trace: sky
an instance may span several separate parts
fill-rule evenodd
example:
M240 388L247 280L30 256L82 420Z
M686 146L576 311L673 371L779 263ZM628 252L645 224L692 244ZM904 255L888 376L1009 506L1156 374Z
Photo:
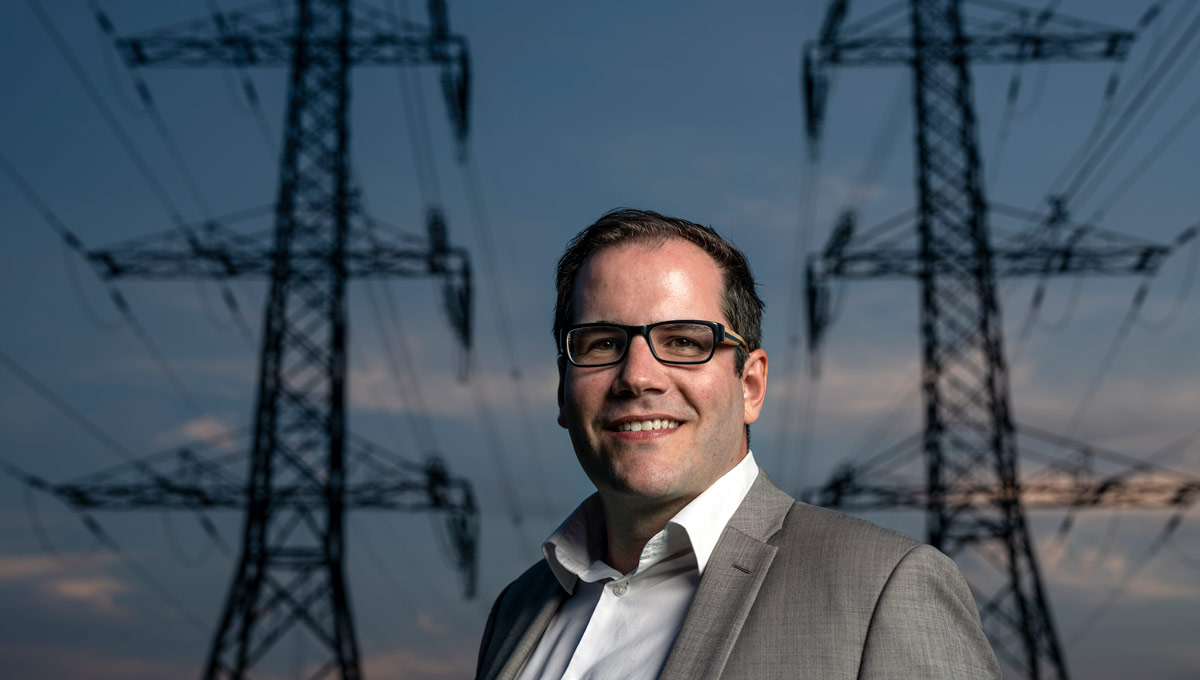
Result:
M347 523L349 588L367 678L470 678L487 610L500 589L540 557L540 542L591 490L555 420L556 368L550 331L553 263L569 238L611 207L642 207L712 225L748 253L767 304L763 343L771 358L768 401L752 436L756 460L793 496L820 484L844 461L860 460L920 431L918 289L913 282L873 281L835 286L835 313L813 377L803 343L802 256L821 248L840 212L854 206L862 225L875 225L915 205L910 78L900 67L849 69L836 73L816 161L804 139L799 56L821 27L822 2L492 3L450 0L450 28L470 41L472 91L467 161L459 162L433 69L358 69L352 79L352 169L367 214L419 234L430 196L445 210L451 241L468 249L475 269L475 339L466 370L431 280L354 281L350 287L349 428L418 463L435 453L473 485L481 509L480 595L464 601L455 570L438 549L437 518L426 514L355 512ZM173 229L172 211L191 224L246 213L231 229L266 229L275 192L286 80L283 69L246 70L261 103L261 119L243 94L243 75L216 68L127 70L93 16L100 6L122 36L210 15L207 2L29 0L0 4L0 154L62 224L90 249ZM7 175L0 182L0 316L0 449L6 462L58 484L156 452L207 439L212 454L237 453L246 441L224 434L251 424L264 283L116 282L137 324L124 323L104 281L56 234L39 205ZM110 543L100 545L71 508L9 475L0 479L0 663L12 678L190 678L199 675L234 565L188 512L94 512ZM1167 245L1200 219L1196 165L1200 2L1172 0L1140 31L1126 63L979 65L971 70L988 199L1039 213L1097 120L1132 122L1069 204L1073 220ZM1200 478L1200 448L1193 437L1200 412L1195 240L1174 250L1154 277L1050 277L1039 313L1031 313L1037 280L1004 280L999 286L1015 421ZM1194 632L1200 624L1200 524L1194 510L1161 542L1171 512L1081 511L1061 541L1062 510L1028 513L1056 625L1076 678L1191 677L1200 663ZM1057 12L1132 29L1150 2L1063 0ZM299 639L275 650L268 677L300 677L317 656ZM919 513L874 511L867 518L923 538ZM238 544L241 517L226 511L211 516L225 544ZM431 148L437 181L422 184L413 158ZM150 90L167 136L138 101L136 77ZM997 237L1023 224L999 213L991 220ZM410 357L417 387L394 364L401 346ZM853 2L849 20L865 17L884 3ZM1153 90L1141 90L1163 62L1176 64ZM1043 449L1031 444L1022 469L1036 472ZM239 302L240 322L221 301L228 289ZM1105 89L1114 77L1118 88L1105 117ZM960 561L969 580L983 577L972 562ZM403 10L423 24L425 4Z

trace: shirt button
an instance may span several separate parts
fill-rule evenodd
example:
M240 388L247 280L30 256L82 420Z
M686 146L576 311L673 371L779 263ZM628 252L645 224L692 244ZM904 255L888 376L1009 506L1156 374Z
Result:
M628 582L619 582L614 584L613 591L615 596L620 597L624 596L628 591Z

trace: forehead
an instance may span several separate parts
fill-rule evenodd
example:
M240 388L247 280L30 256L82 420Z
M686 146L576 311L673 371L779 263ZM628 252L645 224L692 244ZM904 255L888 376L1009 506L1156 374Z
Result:
M576 322L611 321L638 325L663 320L688 318L717 321L728 324L721 310L723 283L722 273L713 258L697 245L683 239L670 239L663 241L642 240L606 247L592 254L580 269L574 292Z

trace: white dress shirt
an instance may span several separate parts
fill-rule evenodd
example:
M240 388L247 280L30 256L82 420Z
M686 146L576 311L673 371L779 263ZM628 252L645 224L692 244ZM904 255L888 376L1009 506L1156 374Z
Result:
M519 680L651 680L657 677L679 632L709 558L723 530L753 484L759 472L751 453L669 520L664 529L647 541L636 568L624 576L603 561L606 548L606 524L598 494L586 499L543 544L544 558L568 596L518 676Z

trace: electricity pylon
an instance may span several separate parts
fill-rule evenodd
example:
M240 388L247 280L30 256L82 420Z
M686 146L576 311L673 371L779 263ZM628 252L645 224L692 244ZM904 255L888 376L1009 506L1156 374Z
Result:
M449 32L444 0L431 0L429 29L398 25L385 15L356 13L348 0L297 0L293 16L265 16L265 12L228 12L200 20L119 40L117 46L130 66L288 67L289 83L273 234L242 235L212 223L200 233L186 228L89 253L89 260L109 279L268 279L248 476L238 478L226 460L205 460L186 450L57 487L56 493L82 508L244 509L245 516L239 559L208 657L204 678L243 678L287 634L307 630L323 652L312 678L335 672L348 679L361 678L359 652L346 584L344 523L346 511L363 508L437 511L448 514L451 552L473 591L477 513L469 484L449 475L440 462L406 466L349 437L346 429L347 283L352 277L441 277L446 311L464 349L470 345L471 278L465 250L448 245L444 222L436 209L428 214L429 243L417 248L393 233L365 226L350 172L350 69L357 65L394 66L439 65L452 124L461 143L467 132L468 58L465 39Z
M1150 274L1169 252L1167 247L1082 227L1068 234L1060 212L1025 243L997 244L990 233L971 87L971 62L992 63L1123 59L1132 41L1133 33L1104 29L1044 12L1033 26L1016 15L986 25L981 32L967 33L960 0L909 0L909 36L869 27L844 30L848 2L832 1L818 40L806 48L804 74L808 135L815 146L821 131L830 69L834 67L902 65L912 69L917 181L916 243L908 246L856 234L854 216L848 213L836 227L824 251L810 259L807 275L810 347L816 349L829 319L829 282L834 279L914 278L919 282L924 431L921 443L925 482L915 485L898 475L890 477L870 467L843 466L814 499L824 504L861 509L919 508L925 512L929 543L952 555L969 546L996 568L999 587L977 595L987 634L1001 660L1027 678L1067 678L1066 662L1055 628L1025 516L1025 503L1035 498L1038 507L1177 507L1194 502L1199 487L1170 475L1150 480L1147 469L1128 469L1100 476L1081 464L1058 468L1028 486L1018 473L1017 431L1010 410L1009 382L996 287L998 278L1021 276Z

